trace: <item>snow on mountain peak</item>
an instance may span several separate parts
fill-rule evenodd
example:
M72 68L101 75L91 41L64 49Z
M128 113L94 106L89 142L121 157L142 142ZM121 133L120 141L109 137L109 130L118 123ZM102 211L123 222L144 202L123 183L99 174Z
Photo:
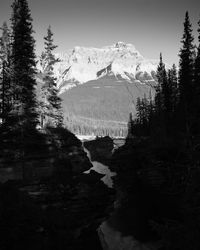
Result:
M112 45L114 48L123 49L129 49L136 50L134 45L132 44L128 44L121 41L118 42Z
M119 47L117 48L122 47L127 47L126 43L120 41L116 43L115 46L115 47Z
M152 78L152 71L156 71L158 63L158 61L148 60L143 57L136 49L134 45L122 42L118 42L112 45L100 48L90 48L77 46L73 49L65 53L56 54L56 57L60 58L60 62L57 63L54 68L55 75L58 80L57 84L61 92L78 84L82 84L88 81L97 79L102 76L106 74L111 73L115 75L121 75L122 79L129 80L135 77L138 72L142 72L149 75L149 78Z

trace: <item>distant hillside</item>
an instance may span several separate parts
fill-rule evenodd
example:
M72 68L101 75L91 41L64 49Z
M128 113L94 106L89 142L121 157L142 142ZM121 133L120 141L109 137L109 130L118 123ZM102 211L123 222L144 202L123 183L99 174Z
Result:
M91 134L92 132L99 135L104 134L125 135L127 130L127 124L129 113L135 114L136 110L136 101L138 97L144 97L145 94L148 99L150 92L153 97L156 89L154 89L155 83L147 84L142 84L137 81L130 82L123 80L118 80L118 82L114 76L106 76L94 81L90 81L84 84L71 89L60 95L63 100L63 105L66 123L70 129L77 133L87 133Z

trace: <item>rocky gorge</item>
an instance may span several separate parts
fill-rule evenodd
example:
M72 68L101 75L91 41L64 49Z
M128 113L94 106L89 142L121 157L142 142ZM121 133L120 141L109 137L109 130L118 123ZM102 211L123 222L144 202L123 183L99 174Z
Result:
M85 249L101 249L101 245L96 230L109 214L112 209L112 205L114 197L114 190L110 189L100 180L104 175L92 170L87 174L82 172L89 170L92 166L79 140L69 132L48 131L47 137L51 151L48 156L46 155L41 156L31 161L27 158L21 163L19 159L19 170L20 174L15 175L14 170L15 166L11 163L5 162L1 166L1 173L4 169L4 179L1 174L2 183L0 185L0 228L1 232L0 241L0 249L7 249ZM10 170L4 166L10 164ZM59 139L62 133L62 140ZM11 175L8 171L13 172Z
M1 241L0 245L1 249L60 249L70 249L77 250L92 249L115 250L155 250L162 249L162 242L157 230L153 227L165 216L173 220L178 218L176 209L172 209L176 202L169 196L163 195L158 191L165 181L161 171L155 168L145 167L146 157L141 158L144 146L135 141L135 145L141 145L137 148L126 139L113 139L106 137L82 142L72 135L66 134L66 138L62 133L63 141L60 145L58 157L49 160L51 171L44 164L44 170L38 163L45 164L39 160L32 165L35 169L30 168L28 172L28 178L14 179L5 181L0 186L0 213ZM55 136L54 130L54 141L60 142L59 133Z

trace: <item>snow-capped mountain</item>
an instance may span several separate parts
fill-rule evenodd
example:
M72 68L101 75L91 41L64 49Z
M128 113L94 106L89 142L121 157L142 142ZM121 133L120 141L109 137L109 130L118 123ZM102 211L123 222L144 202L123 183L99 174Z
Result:
M143 57L136 49L134 45L121 42L117 42L117 43L113 45L100 48L94 48L76 47L64 54L55 54L61 60L56 65L54 69L58 81L57 83L61 93L66 92L64 91L78 85L92 80L96 80L108 74L116 76L117 79L123 79L128 81L132 81L132 79L140 81L141 83L145 83L149 81L153 81L158 62L157 60L148 60Z

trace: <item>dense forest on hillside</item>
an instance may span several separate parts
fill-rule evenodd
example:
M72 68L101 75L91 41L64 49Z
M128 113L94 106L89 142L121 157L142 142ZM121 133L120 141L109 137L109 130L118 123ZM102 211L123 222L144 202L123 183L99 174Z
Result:
M65 121L69 130L78 135L88 135L105 136L109 135L111 137L124 137L124 139L127 135L128 128L127 127L127 123L105 120L98 120L94 118L78 117L74 116L74 114L70 115L72 116L66 117L65 116Z
M141 98L145 95L149 98L149 94L153 98L155 94L155 82L142 84L134 80L131 83L124 80L118 82L115 76L106 76L97 80L88 82L70 89L61 95L63 99L63 106L66 126L74 133L89 134L95 133L95 134L104 136L108 135L125 136L127 135L127 121L130 112L136 113L136 103L137 97Z

